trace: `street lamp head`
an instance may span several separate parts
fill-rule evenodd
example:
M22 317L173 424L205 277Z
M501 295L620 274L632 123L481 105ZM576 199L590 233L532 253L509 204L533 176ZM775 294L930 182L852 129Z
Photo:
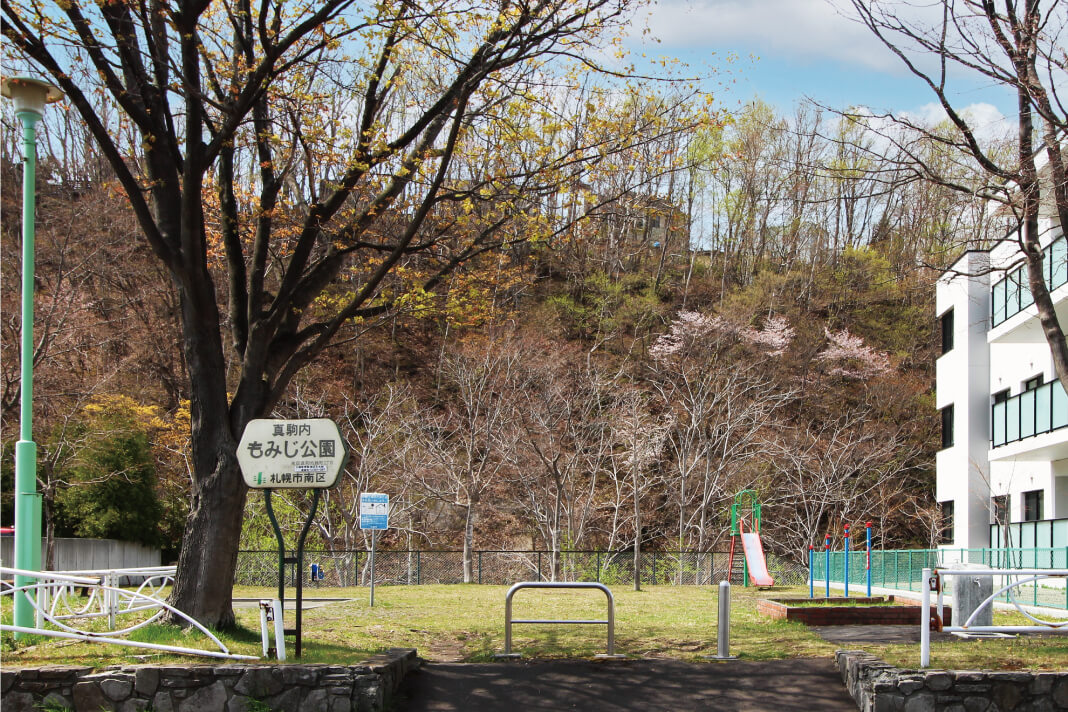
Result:
M63 98L63 93L59 88L44 80L32 77L5 77L0 82L0 95L13 100L16 113L27 111L35 113L38 117L43 116L45 104L56 102Z

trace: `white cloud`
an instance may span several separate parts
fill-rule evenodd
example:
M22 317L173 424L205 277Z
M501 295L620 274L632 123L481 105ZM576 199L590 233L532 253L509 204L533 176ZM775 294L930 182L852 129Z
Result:
M809 60L826 59L859 64L881 71L901 72L900 62L873 37L866 27L849 19L827 0L660 0L651 8L647 23L651 36L660 40L664 48L707 48L719 51L771 53Z
M1003 115L999 109L990 103L978 102L963 107L958 111L980 140L988 141L1005 138L1016 130L1013 121ZM916 109L900 112L904 118L929 126L934 126L949 119L941 104L931 102Z
M1015 130L1014 119L1004 116L996 106L982 102L976 102L962 107L958 110L981 143L990 143L999 142L1012 135ZM869 137L872 141L871 150L878 152L891 150L891 137L913 135L890 117L863 106L857 106L850 109L851 114L861 119L863 124L870 130ZM915 125L932 129L949 118L943 108L938 103L928 103L913 109L896 111L894 115Z

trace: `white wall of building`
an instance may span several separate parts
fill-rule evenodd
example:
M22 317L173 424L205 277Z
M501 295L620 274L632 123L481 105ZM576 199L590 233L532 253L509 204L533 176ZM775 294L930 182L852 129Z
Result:
M1056 379L1051 353L1033 305L995 327L990 328L991 286L1021 264L1018 243L1010 238L1000 242L989 252L969 251L937 282L936 317L954 309L954 349L939 358L936 365L936 402L938 409L954 404L954 444L937 454L937 500L954 502L954 542L946 545L965 548L988 547L992 496L1010 495L1009 520L1016 523L1024 520L1024 492L1043 491L1043 519L1068 518L1068 427L991 448L991 410L994 394L1009 389L1010 397L1020 395L1027 381L1041 374L1044 384ZM1054 221L1047 216L1040 223L1040 241L1044 248L1061 234ZM1068 284L1051 293L1063 324L1068 322Z
M952 547L969 547L973 541L989 537L989 467L986 456L989 446L989 410L987 399L990 369L987 336L990 308L989 293L988 256L986 252L970 251L959 259L949 274L937 283L936 312L939 318L951 308L954 313L954 347L936 362L936 405L940 410L951 404L954 408L953 445L940 451L936 457L936 498L939 502L954 501L954 530Z

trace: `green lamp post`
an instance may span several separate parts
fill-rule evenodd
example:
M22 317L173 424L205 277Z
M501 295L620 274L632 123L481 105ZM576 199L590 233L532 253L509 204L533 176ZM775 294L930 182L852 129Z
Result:
M58 88L43 80L30 77L8 77L0 81L0 95L12 100L17 118L22 122L24 151L23 198L22 324L21 344L20 437L15 450L16 477L15 488L15 569L41 571L41 496L36 490L36 446L32 438L33 338L34 294L34 233L35 211L36 137L35 124L42 118L45 104L60 100L64 96ZM27 595L16 595L14 603L14 622L16 626L31 627L34 621L33 603ZM33 578L24 576L15 576L15 587L33 584Z

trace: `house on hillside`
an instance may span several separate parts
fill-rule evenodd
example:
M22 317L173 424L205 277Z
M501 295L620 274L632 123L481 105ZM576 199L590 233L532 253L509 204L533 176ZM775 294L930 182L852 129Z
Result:
M936 363L936 404L941 413L942 447L936 458L937 481L936 494L943 516L942 545L948 548L1026 547L1068 547L1068 398L1054 371L1051 353L1032 301L1017 235L1011 234L990 249L966 251L937 282L936 309L941 328L941 354ZM1068 326L1068 243L1054 211L1044 208L1039 221L1040 243L1045 249L1045 279L1062 326Z

